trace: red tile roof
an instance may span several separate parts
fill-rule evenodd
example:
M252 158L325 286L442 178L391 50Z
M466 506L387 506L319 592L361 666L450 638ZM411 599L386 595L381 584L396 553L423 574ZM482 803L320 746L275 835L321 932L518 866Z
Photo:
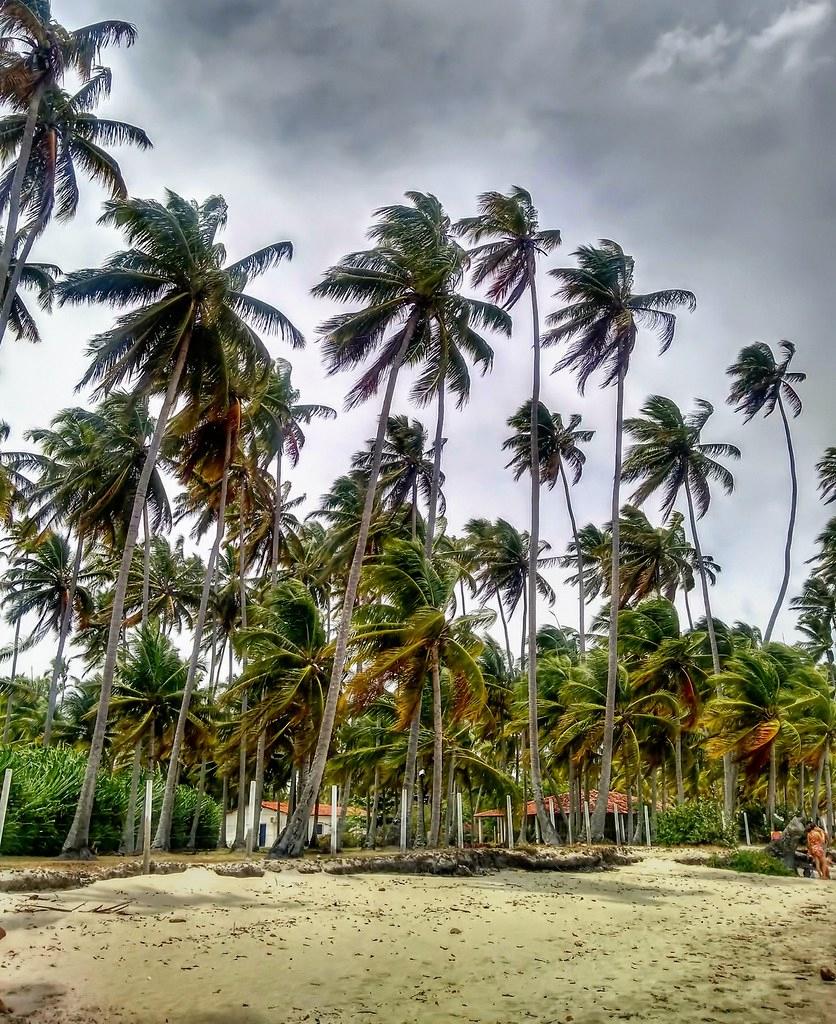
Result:
M272 801L262 801L262 808L267 810L274 811L278 810L283 814L287 815L289 812L289 804L285 801L280 802ZM319 807L319 818L324 819L330 817L332 809L330 804L320 802ZM365 817L365 809L354 806L348 806L347 813L354 816L360 815ZM341 812L341 806L337 805L336 812L339 816ZM310 816L313 818L317 809L313 808Z
M607 804L607 813L612 813L616 810L623 814L627 814L627 800L626 795L615 791L610 791ZM545 801L547 810L553 805L555 813L560 813L561 808L564 813L568 813L570 804L569 793L565 793L555 796L546 796ZM497 818L504 818L506 813L505 809L493 809L478 812L475 817L484 819ZM526 806L526 816L531 817L536 816L536 806L534 801L529 801ZM598 790L590 790L590 811L594 810L598 797Z

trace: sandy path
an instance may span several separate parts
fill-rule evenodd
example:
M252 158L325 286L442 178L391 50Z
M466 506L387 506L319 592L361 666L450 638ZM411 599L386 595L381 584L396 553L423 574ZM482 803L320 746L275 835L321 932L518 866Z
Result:
M243 1024L315 1022L521 1022L599 1024L615 1020L705 1022L836 1022L836 988L819 980L819 966L836 963L836 884L744 876L654 858L614 873L578 875L509 873L471 879L266 874L262 879L229 880L200 867L179 875L102 882L81 890L48 895L34 905L74 908L73 912L26 912L34 903L20 894L0 896L0 912L7 935L0 945L0 992L18 1020L41 1024L141 1021L145 1024ZM127 916L90 914L91 907L131 900Z

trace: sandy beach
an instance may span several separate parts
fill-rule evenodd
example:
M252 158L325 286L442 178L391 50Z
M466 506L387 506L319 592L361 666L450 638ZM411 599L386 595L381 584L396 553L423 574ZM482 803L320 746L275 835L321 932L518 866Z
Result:
M601 1024L608 1021L799 1022L836 1020L836 986L821 982L820 966L836 966L836 884L740 875L652 856L637 864L600 874L504 873L472 878L303 875L291 870L250 879L222 878L203 866L172 875L112 880L68 892L0 895L2 923L0 994L11 1013L6 1019L41 1024L108 1022L159 1024L385 1021L389 1024L459 1021ZM93 913L93 909L126 904L121 913Z

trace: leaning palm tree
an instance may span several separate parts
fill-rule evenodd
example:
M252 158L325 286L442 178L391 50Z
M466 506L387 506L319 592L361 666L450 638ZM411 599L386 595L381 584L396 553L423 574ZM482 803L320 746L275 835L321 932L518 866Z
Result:
M11 284L15 282L15 292L10 301L7 325L16 339L38 344L41 340L39 329L30 309L21 296L20 290L25 289L35 292L39 307L45 312L51 312L55 286L61 274L61 268L53 264L25 262L18 268L18 260L13 259L10 268L5 287L0 294L0 306L5 306Z
M711 498L710 483L716 481L729 495L734 489L733 475L717 460L721 458L740 459L740 450L730 443L702 443L701 433L713 411L711 403L698 399L696 411L686 418L672 400L661 396L652 396L642 407L640 417L627 419L624 430L636 441L624 460L623 479L632 482L641 481L632 499L640 504L658 490L662 490L662 510L665 517L670 514L681 490L684 490L697 564L700 575L714 673L719 674L721 670L719 650L710 603L707 566L703 558L697 527L697 518L702 518L708 510ZM726 813L731 815L733 798L730 761L725 759L725 796Z
M69 30L53 19L50 0L11 0L0 5L0 99L17 111L25 113L17 159L9 184L7 221L0 257L0 281L7 281L19 238L18 226L22 205L25 179L29 166L42 101L47 91L62 83L66 70L76 72L85 84L98 75L101 69L96 66L102 49L109 44L134 44L137 30L130 24L122 21L108 20ZM99 77L99 89L105 84Z
M625 379L640 327L644 326L660 334L662 353L673 341L676 319L673 310L683 306L693 311L697 301L690 291L674 289L638 294L634 292L634 261L616 242L604 239L597 246L583 246L576 251L577 267L559 269L549 272L558 282L558 296L567 304L547 318L551 328L544 337L544 344L570 343L569 349L557 365L557 369L568 369L577 372L579 392L583 392L590 377L599 370L605 372L604 386L617 385L615 455L611 508L612 533L611 594L619 593L620 542L619 521L624 395ZM610 615L607 716L604 728L600 790L606 795L612 777L612 745L614 706L616 688L618 623L616 602L612 603ZM598 800L592 819L593 836L603 835L607 800Z
M579 533L572 505L568 467L571 472L573 484L578 484L587 458L579 446L592 440L595 431L580 429L581 415L573 414L565 425L560 413L552 413L541 401L538 412L538 447L541 471L540 478L551 490L561 479L577 557L577 575L579 591L579 641L581 658L586 654L585 629L585 605L587 598L584 582L584 570ZM508 421L508 426L515 430L515 434L504 442L503 448L514 452L507 468L513 467L516 480L530 469L531 445L530 441L531 423L531 402L526 402Z
M486 192L479 197L479 212L477 216L459 221L457 230L475 244L473 281L476 285L489 281L489 296L507 309L511 308L528 292L531 302L533 338L533 358L529 432L530 448L529 467L540 467L538 420L541 368L541 333L536 281L537 257L552 253L561 243L560 230L542 230L539 225L539 215L529 192L516 185L507 196L498 192ZM537 713L537 680L535 652L537 629L536 602L537 559L540 547L540 475L531 470L531 506L528 587L528 647L532 654L528 661L528 722L532 788L541 834L547 843L555 844L558 838L544 804Z
M172 409L182 393L196 394L201 379L218 367L223 349L232 349L254 377L270 365L270 357L256 330L279 332L294 345L304 344L300 334L277 308L244 292L249 281L293 253L290 242L277 242L226 266L224 250L216 238L226 221L227 207L222 197L212 197L200 206L168 191L165 203L135 199L108 202L102 222L123 230L131 248L110 258L103 268L75 271L60 284L59 295L61 303L83 304L100 302L133 308L119 317L114 327L93 339L90 346L92 362L81 384L95 383L100 395L131 381L135 397L164 394L135 495L114 590L96 725L76 814L64 845L64 856L89 855L89 828L97 773L101 758L131 565L148 488Z
M464 251L449 236L449 221L436 197L414 192L406 194L411 204L387 207L378 211L378 220L369 233L376 244L371 250L349 254L342 263L330 269L314 290L315 296L361 304L357 310L335 316L324 325L326 361L331 374L374 358L347 394L347 405L352 408L376 394L385 380L385 389L359 527L346 583L343 605L335 640L334 662L328 697L313 762L298 803L283 836L278 839L271 852L273 856L300 855L305 843L308 817L320 787L331 742L346 659L347 643L376 496L384 439L400 367L419 361L431 340L434 327L456 309L475 326L501 325L505 318L492 307L463 298L458 291L467 261Z
M769 642L789 585L793 537L797 510L798 486L794 448L785 403L796 418L802 412L802 403L793 385L803 382L807 374L790 371L789 367L795 352L795 345L785 340L778 343L784 354L783 360L777 362L771 348L765 343L757 342L742 349L736 362L727 369L727 373L732 379L728 401L744 414L744 422L748 422L759 412L768 417L777 406L783 425L788 455L791 482L790 509L784 556L784 572L778 595L764 634L764 643Z

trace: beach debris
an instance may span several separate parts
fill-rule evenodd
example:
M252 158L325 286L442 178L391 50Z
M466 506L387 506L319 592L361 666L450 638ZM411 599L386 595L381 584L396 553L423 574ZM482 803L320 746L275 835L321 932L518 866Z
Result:
M264 868L252 861L245 861L228 864L217 865L214 869L215 874L225 877L246 878L262 877L265 873Z
M0 940L6 937L6 931L1 926L0 929Z
M828 967L820 967L820 975L823 981L828 982L832 982L836 981L836 972L832 968Z

